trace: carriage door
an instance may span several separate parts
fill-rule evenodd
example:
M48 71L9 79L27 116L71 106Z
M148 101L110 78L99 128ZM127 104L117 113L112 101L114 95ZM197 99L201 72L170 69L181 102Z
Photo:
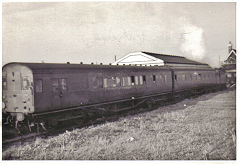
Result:
M66 90L67 92L66 79L64 78L54 78L56 79L52 79L52 107L55 108L60 108L65 106L64 104L65 100L63 99L66 99Z

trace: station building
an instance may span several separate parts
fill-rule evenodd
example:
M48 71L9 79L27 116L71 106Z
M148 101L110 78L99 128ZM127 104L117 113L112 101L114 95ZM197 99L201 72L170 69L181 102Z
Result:
M194 68L192 67L201 68L209 68L211 67L207 64L202 63L187 59L187 58L180 56L171 55L161 54L154 53L141 51L142 52L136 52L130 53L114 62L113 65L136 65L157 66L161 66L178 67L182 67L184 68L189 67Z
M222 69L225 70L227 78L228 78L230 84L235 84L236 82L236 49L233 49L232 46L231 42L229 42L228 47L228 56L226 60L224 62L222 66Z

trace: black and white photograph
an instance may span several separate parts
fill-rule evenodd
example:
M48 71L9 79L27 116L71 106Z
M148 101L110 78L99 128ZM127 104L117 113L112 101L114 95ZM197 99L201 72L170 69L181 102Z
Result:
M11 2L3 1L2 6L2 110L1 114L2 148L2 161L43 160L50 160L99 161L103 160L146 161L184 160L191 161L216 161L237 162L236 107L236 61L237 49L236 24L237 2L178 2L114 1L28 2Z

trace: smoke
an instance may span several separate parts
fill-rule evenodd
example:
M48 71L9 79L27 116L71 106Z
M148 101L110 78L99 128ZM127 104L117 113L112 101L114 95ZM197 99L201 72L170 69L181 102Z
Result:
M183 41L181 45L180 46L180 50L185 54L183 55L194 60L202 60L205 56L205 46L204 39L203 35L204 33L203 29L199 27L194 25L188 21L189 20L184 19L184 25L182 31L183 29L183 35L182 37Z

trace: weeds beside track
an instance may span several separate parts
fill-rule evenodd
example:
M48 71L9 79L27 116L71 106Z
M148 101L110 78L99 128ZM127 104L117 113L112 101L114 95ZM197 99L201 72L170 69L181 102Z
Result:
M187 99L176 104L161 107L153 111L123 117L116 121L74 130L66 132L57 136L45 138L38 138L34 141L18 145L14 145L3 151L3 159L71 159L80 160L89 159L98 160L105 159L150 160L179 159L183 160L192 159L196 160L209 159L225 160L232 159L236 159L236 102L235 91L219 91L221 92L207 94L193 99Z

